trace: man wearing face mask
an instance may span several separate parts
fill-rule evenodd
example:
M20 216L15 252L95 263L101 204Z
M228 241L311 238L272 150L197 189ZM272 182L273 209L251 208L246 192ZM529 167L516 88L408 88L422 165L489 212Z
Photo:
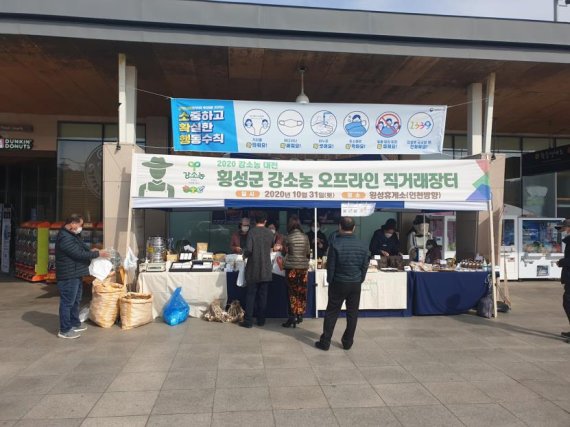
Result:
M72 214L66 221L57 236L55 247L56 264L57 286L60 292L60 301L59 312L60 326L58 337L69 339L79 338L79 332L87 329L79 319L79 307L82 295L82 277L89 275L89 266L92 259L100 257L105 257L109 255L104 251L92 250L81 240L81 233L84 220L79 214Z
M273 245L272 249L275 253L276 252L282 251L283 247L283 236L277 231L278 229L277 223L273 221L268 221L267 224L267 228L272 232L274 237L273 240Z
M369 249L372 256L376 255L389 256L399 255L399 240L395 231L396 221L393 219L388 219L384 225L379 229L375 231L369 245Z
M562 223L558 224L555 228L559 231L566 234L562 241L565 245L564 253L564 257L557 261L557 265L562 268L561 277L561 282L564 287L563 302L563 307L570 323L570 218L566 218ZM566 338L568 343L570 340L570 331L561 333L562 337Z
M315 252L315 233L317 233L317 245L316 249L317 257L320 258L327 255L328 248L329 244L326 236L320 229L321 224L318 221L315 226L314 220L311 224L311 230L307 234L311 247L313 247L313 255Z
M230 244L232 253L237 254L242 254L245 247L247 237L250 227L250 219L245 217L240 220L239 229L235 232L232 235Z

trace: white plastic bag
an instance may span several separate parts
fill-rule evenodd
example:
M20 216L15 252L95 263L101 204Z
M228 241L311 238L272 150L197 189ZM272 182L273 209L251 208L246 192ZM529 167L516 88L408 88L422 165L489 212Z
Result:
M271 254L272 268L272 273L283 277L285 276L285 271L283 267L284 265L284 259L281 253L282 252L272 252Z
M108 259L104 258L96 258L91 261L89 268L90 275L102 281L110 274L113 269L113 264Z
M80 309L79 316L78 316L80 321L83 322L87 321L89 317L89 311L90 307L88 304Z
M245 262L236 262L239 274L238 272L238 277L236 283L237 287L244 287L246 286L245 277Z
M129 247L125 258L123 262L123 266L126 271L129 272L136 271L138 259L137 258L133 252L130 247Z

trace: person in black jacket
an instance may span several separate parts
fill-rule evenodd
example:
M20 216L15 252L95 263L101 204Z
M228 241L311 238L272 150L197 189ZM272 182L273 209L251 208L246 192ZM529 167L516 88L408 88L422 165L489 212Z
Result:
M562 240L565 245L564 253L564 257L557 262L557 265L562 268L561 281L564 287L563 302L563 307L570 323L570 220L568 217L560 224L556 226L556 229L562 232L566 232L566 237ZM562 332L561 335L570 340L570 332Z
M335 325L343 303L346 301L346 312L347 326L342 338L343 349L348 350L352 347L357 323L361 289L361 284L365 279L369 263L369 253L365 243L354 236L355 223L351 217L342 217L339 224L339 233L334 242L329 248L327 259L328 300L323 327L323 333L314 346L325 351L329 349Z
M389 219L381 228L376 230L373 235L370 242L369 249L371 253L371 256L379 255L386 256L391 256L400 255L399 247L400 245L397 233L395 231L396 221L393 219Z
M57 285L60 292L60 301L59 312L60 326L58 337L71 339L80 337L79 333L87 328L79 321L79 306L82 295L82 276L89 276L89 266L91 260L100 256L108 256L105 251L90 250L88 246L83 242L80 236L83 224L83 218L77 214L72 214L66 221L58 234L55 245L56 267Z
M315 224L312 220L310 230L307 234L311 247L313 247L313 255L316 251L317 258L321 258L327 254L329 244L326 236L320 229L322 225L318 222ZM317 241L316 248L315 245L315 234L316 232Z

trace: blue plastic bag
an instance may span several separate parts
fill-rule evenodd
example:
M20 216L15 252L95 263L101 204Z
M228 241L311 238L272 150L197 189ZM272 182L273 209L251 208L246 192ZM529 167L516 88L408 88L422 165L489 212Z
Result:
M183 322L188 318L190 309L189 305L184 299L181 294L182 287L178 287L174 292L165 307L163 315L164 320L168 325L173 326L179 324Z

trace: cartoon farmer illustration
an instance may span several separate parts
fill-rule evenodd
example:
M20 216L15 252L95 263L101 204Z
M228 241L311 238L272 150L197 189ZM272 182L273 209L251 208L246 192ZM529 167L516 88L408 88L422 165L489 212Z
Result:
M139 197L164 197L173 198L175 190L173 186L167 183L162 180L166 172L166 168L172 166L172 163L167 163L163 157L152 157L150 161L144 162L141 165L148 167L150 171L150 174L153 180L139 186Z

